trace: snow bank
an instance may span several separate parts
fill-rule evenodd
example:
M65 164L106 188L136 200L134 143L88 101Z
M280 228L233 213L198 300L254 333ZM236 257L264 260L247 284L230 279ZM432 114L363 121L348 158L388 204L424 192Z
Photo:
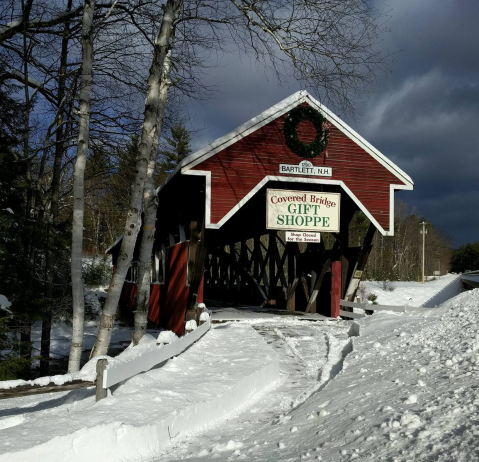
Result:
M365 287L367 293L377 295L377 303L381 305L392 305L401 306L406 305L416 307L422 306L426 302L433 297L445 287L458 277L454 274L449 274L423 284L412 281L392 281L395 288L393 291L383 290L380 281L367 281L361 282L361 286ZM458 292L450 294L453 296Z
M454 297L460 294L462 290L462 285L461 281L462 277L462 273L453 278L449 283L433 296L420 306L432 308L439 306Z
M3 406L10 404L7 415L24 415L24 419L18 418L14 425L4 429L0 434L0 459L4 462L41 460L70 462L97 459L104 461L135 460L153 456L162 448L172 443L177 437L200 429L226 418L259 398L264 391L279 379L279 360L276 354L250 326L244 325L222 325L210 330L202 339L180 356L168 362L165 366L137 376L114 388L112 396L95 404L93 394L86 399L83 391L82 399L84 404L78 408L56 404L40 406L37 413L34 406L28 412L22 408L22 398L15 400L4 400ZM70 402L77 392L72 392Z
M203 439L202 450L188 454L182 450L180 458L188 458L189 462L202 462L206 454L212 459L216 445L223 445L234 436L235 441L241 443L241 448L222 454L224 460L242 457L248 460L267 462L307 460L340 461L416 461L478 461L479 457L477 452L479 432L479 398L477 380L479 373L479 290L464 293L449 301L436 312L436 316L428 318L381 313L359 320L359 337L351 337L353 349L345 358L333 379L289 413L253 432L248 424L238 424L230 434L223 427L214 430L222 437L217 441L213 440L210 433L210 445L203 445L209 440ZM305 354L295 342L292 347L300 354Z

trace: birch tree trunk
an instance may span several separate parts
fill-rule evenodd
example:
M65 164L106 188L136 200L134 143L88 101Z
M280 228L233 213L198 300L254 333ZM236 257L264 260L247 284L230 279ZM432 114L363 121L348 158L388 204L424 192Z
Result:
M156 155L163 122L168 93L169 89L171 85L169 77L171 66L171 56L172 46L165 58L159 91L159 107L157 127L156 131L148 168L143 197L144 203L144 210L142 231L138 267L138 280L137 301L134 322L133 341L134 345L137 345L146 331L148 316L148 310L150 295L151 270L152 262L152 252L155 236L155 227L158 205L158 199L153 177L156 164ZM173 43L174 35L174 30L172 36L171 45Z
M79 370L83 341L84 315L84 291L82 277L82 255L84 212L84 178L86 161L89 142L90 100L92 82L93 38L92 33L94 9L96 0L85 0L82 23L82 64L80 94L79 129L77 155L74 172L73 191L73 214L72 237L71 268L73 303L73 325L71 349L69 359L68 372L74 372Z
M40 374L44 376L49 374L49 360L53 311L54 285L55 280L54 273L54 255L53 251L54 243L54 227L58 221L58 212L60 192L60 182L62 162L65 149L63 118L65 104L67 63L70 35L70 22L66 22L63 29L62 37L57 96L58 111L56 117L55 150L51 186L51 200L50 215L47 226L48 236L45 253L46 281L47 286L46 295L49 305L43 315L41 337L41 347ZM73 0L68 0L67 11L71 11Z
M174 27L174 23L182 5L182 0L168 0L164 10L164 14L153 52L153 58L148 80L148 91L145 105L144 120L142 130L134 184L121 247L103 310L97 338L90 357L107 354L110 342L118 304L125 278L131 263L138 233L141 223L141 217L143 194L152 152L155 145L155 139L159 134L165 108L166 98L163 102L160 98L160 83L163 76L165 61L170 62L167 58L172 42Z

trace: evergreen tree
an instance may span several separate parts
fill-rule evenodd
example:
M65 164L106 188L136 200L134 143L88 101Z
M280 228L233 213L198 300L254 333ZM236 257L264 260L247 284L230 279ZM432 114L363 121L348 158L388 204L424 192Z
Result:
M125 148L121 148L117 150L118 164L116 171L112 178L112 193L116 208L118 208L126 211L130 202L132 191L132 185L134 181L136 168L136 164L139 153L139 149L140 139L139 135L135 134L131 138Z
M22 114L23 106L10 97L13 89L0 85L0 244L0 293L8 298L13 303L11 307L12 315L7 316L8 312L0 310L0 380L15 379L18 375L26 376L30 365L30 350L29 345L23 345L18 339L18 334L27 323L26 318L31 316L31 310L26 313L25 304L21 302L28 296L28 288L23 284L28 276L27 271L27 256L24 251L24 243L30 226L24 219L25 213L23 209L25 190L25 178L24 165L19 159L17 148L21 150L22 130ZM22 298L19 293L26 294Z
M464 244L454 251L451 264L451 270L454 272L461 272L479 270L479 241L476 242Z
M160 172L168 174L175 169L178 164L193 151L190 149L191 136L187 129L182 125L180 124L170 129L171 136L165 138L166 145L165 149L160 150Z

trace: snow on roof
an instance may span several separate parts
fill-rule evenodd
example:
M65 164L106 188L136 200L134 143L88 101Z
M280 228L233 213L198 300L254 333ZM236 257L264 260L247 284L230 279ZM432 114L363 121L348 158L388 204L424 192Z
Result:
M122 240L124 235L122 234L117 240L106 249L105 254L107 254Z

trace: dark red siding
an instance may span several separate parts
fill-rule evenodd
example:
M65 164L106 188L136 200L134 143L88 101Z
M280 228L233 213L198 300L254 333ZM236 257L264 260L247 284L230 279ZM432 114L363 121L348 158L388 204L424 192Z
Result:
M179 336L183 335L185 313L189 289L186 285L186 274L187 262L188 242L184 242L168 248L166 258L166 279L165 284L152 284L149 305L148 319L163 328L174 332ZM137 284L125 281L120 299L120 305L135 310L136 304ZM202 279L198 293L197 301L199 303L203 302L203 287L204 281Z
M167 283L168 289L166 298L164 308L160 309L160 313L158 325L174 332L179 336L183 335L184 331L184 323L188 292L188 288L186 285L186 277L188 242L184 242L168 248L166 261L167 269Z
M279 176L279 163L296 164L305 159L295 155L286 145L283 132L285 115L262 127L193 168L195 170L211 171L211 223L217 223L267 175ZM400 180L362 148L332 124L330 132L330 141L327 149L328 159L322 154L313 159L308 159L316 166L332 166L333 174L331 178L308 177L307 178L342 180L356 196L385 230L389 229L390 184L403 184ZM303 122L298 127L298 135L301 140L308 142L315 138L316 133L312 124Z
M122 307L129 308L135 311L136 307L137 284L132 282L125 282L123 286L122 291L120 298L119 305ZM158 312L159 308L161 304L160 300L164 299L165 289L165 285L155 284L151 284L150 287L149 314L150 319L152 313Z

